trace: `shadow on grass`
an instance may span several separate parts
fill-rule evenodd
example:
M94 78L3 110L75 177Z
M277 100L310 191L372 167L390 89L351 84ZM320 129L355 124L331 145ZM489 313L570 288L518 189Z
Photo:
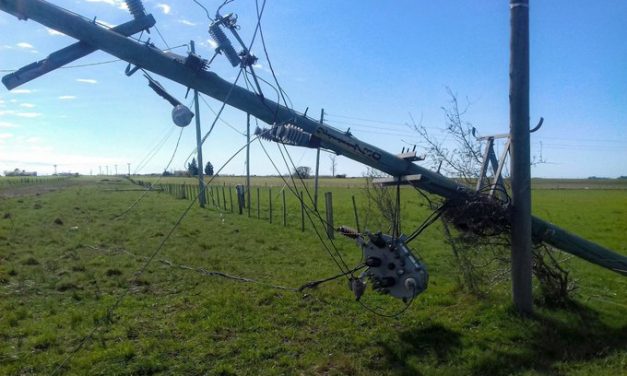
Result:
M617 351L624 351L627 346L627 326L613 327L607 325L601 321L598 312L572 301L566 310L555 310L544 313L537 313L527 320L521 320L522 325L528 321L529 331L515 339L518 347L508 351L500 348L492 349L491 353L478 357L471 367L471 375L483 375L487 374L502 375L528 370L534 370L548 372L557 372L556 363L583 362L604 359ZM507 348L511 348L512 339L509 339Z
M462 332L456 332L436 323L423 328L412 329L399 333L398 340L393 343L379 343L385 355L384 360L387 364L381 365L397 375L418 375L425 374L424 368L440 368L472 375L506 375L537 371L550 374L559 373L558 365L566 363L577 363L603 359L627 348L627 326L611 327L601 321L596 311L573 302L568 309L548 311L542 310L527 319L522 319L514 313L504 313L498 318L493 318L490 323L498 328L493 334L481 335L478 339L466 338L462 346ZM477 330L489 330L480 326Z
M461 337L460 333L448 329L438 323L435 323L425 327L407 330L399 333L399 343L391 344L379 343L384 351L386 364L381 368L391 370L394 374L403 375L423 375L420 369L408 363L409 358L429 358L434 359L438 364L445 363L461 349Z

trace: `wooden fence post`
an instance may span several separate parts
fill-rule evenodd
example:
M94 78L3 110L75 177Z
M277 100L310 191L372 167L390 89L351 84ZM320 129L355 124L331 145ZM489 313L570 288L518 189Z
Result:
M269 206L269 223L272 223L272 194L271 187L268 188Z
M223 206L225 212L227 209L226 197L225 192L225 182L224 185L222 187Z
M234 212L233 207L233 203L232 188L230 185L228 191L229 191L230 207L231 213L233 213Z
M305 212L303 196L303 192L301 190L299 193L300 204L301 206L301 231L304 232L305 230Z
M260 217L260 187L257 187L257 212L258 220Z
M282 189L282 199L283 219L283 223L284 227L287 226L287 213L286 202L285 191L286 190Z

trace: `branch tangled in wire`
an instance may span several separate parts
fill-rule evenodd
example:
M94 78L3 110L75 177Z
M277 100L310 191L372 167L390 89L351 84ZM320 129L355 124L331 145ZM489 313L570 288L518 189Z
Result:
M493 236L509 233L511 228L509 199L503 201L479 192L468 197L448 199L442 206L443 218L463 233L469 233L480 237Z

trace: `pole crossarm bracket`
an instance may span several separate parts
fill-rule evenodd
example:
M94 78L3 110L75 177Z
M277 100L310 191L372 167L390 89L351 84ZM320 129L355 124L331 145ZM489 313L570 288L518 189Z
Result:
M373 179L372 183L376 185L385 186L409 185L415 185L422 180L422 175L418 174L413 175L408 175L397 177L389 177Z
M408 151L398 154L397 153L397 157L404 160L411 162L417 161L421 161L426 159L426 155L424 155L418 156L416 152L417 151Z

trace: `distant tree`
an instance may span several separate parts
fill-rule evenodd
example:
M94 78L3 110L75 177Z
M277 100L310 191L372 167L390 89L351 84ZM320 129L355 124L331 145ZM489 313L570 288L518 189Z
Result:
M170 172L166 170L164 170L162 174L162 176L171 176L174 175Z
M336 175L337 161L336 162L337 156L338 155L332 154L328 156L331 162L331 175L334 176Z
M204 171L205 175L209 176L213 176L214 174L214 169L212 163L208 161L205 166Z
M194 157L190 163L188 163L188 171L189 175L193 176L197 176L199 172L198 166L195 158Z
M303 179L305 179L310 178L311 174L311 168L307 166L299 166L295 168L293 172L293 176Z

